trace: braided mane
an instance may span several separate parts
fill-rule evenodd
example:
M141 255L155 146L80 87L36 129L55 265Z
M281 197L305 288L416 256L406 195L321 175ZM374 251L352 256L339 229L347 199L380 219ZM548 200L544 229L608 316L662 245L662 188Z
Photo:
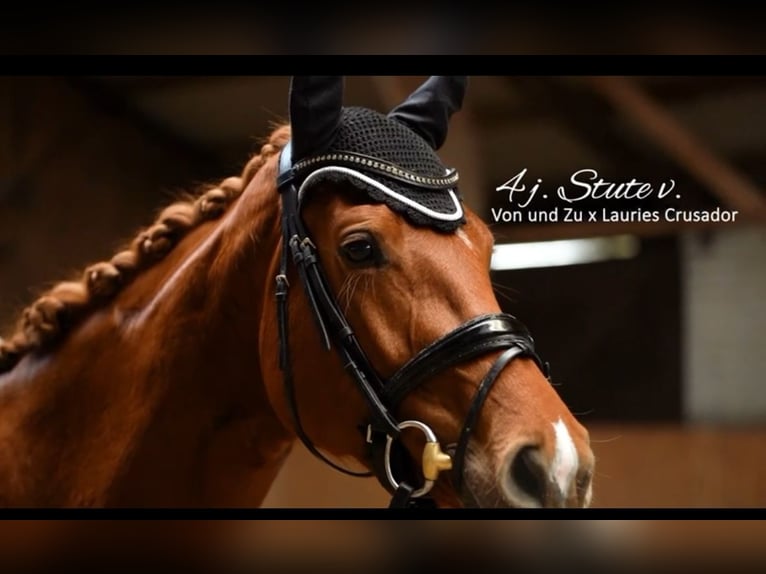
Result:
M209 187L198 196L179 201L165 207L151 226L140 231L124 250L120 251L108 261L96 263L86 268L80 280L61 282L45 293L23 311L11 336L6 339L0 338L0 374L9 371L28 353L45 350L61 339L91 312L110 301L143 270L148 268L166 256L188 232L204 222L219 218L242 192L267 160L277 154L290 138L289 126L281 126L274 130L258 153L248 161L239 177L229 177L216 186Z

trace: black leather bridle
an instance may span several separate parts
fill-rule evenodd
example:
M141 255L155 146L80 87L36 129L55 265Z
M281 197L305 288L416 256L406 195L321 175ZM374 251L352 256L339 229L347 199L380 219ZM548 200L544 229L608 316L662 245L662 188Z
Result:
M487 395L505 366L516 357L528 357L534 360L546 376L548 368L535 353L533 341L526 327L513 316L502 313L485 314L471 319L424 348L407 362L386 382L380 377L361 347L330 289L318 257L317 249L311 240L300 217L299 193L295 183L290 144L281 151L277 181L282 203L282 246L279 272L275 279L280 352L279 363L283 373L285 392L296 434L311 453L335 469L354 476L376 476L383 486L394 494L390 507L424 506L430 503L425 498L440 470L451 469L453 486L462 496L463 470L468 443ZM290 258L294 264L325 347L329 350L334 346L345 368L365 399L370 411L369 424L360 429L370 448L373 472L354 472L339 466L321 453L306 434L299 415L290 359L287 299L289 287L287 272ZM497 350L503 350L477 388L452 456L442 453L433 431L421 421L398 421L394 415L399 404L409 393L435 375L456 365ZM398 440L403 428L416 427L425 433L427 441L421 472L426 483L418 490L413 487L420 479L407 462L409 458ZM403 474L409 474L403 480L396 479Z

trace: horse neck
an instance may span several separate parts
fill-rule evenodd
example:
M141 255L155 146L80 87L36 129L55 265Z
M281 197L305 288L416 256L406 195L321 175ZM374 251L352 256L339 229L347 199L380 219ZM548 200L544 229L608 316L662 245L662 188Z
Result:
M279 209L276 191L252 183L221 219L193 230L161 262L138 275L109 306L90 316L52 352L42 357L27 357L0 381L0 503L42 505L157 504L259 504L288 451L291 438L270 409L263 384L258 350L262 316L279 244Z

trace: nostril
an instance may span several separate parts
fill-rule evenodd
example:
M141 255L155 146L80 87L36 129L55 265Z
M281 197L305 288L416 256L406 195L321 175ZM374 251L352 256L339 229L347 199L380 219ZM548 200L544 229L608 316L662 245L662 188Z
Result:
M510 469L511 479L514 485L525 494L533 499L542 505L544 504L546 493L546 485L547 481L545 468L538 448L533 446L527 446L519 450L512 463Z

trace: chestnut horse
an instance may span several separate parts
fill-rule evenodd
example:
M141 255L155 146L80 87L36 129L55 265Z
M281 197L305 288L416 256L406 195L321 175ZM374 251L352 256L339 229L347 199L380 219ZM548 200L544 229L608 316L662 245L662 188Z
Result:
M292 93L290 124L277 128L240 174L204 191L199 197L171 204L123 250L107 261L89 266L79 280L58 284L24 311L15 332L0 341L0 504L6 506L259 506L295 441L297 429L281 365L275 278L283 268L283 206L277 184L280 154L292 137L293 154L307 146L305 133L323 126L321 119L306 120L296 111L300 94ZM349 181L329 179L318 183L303 199L299 212L334 297L375 371L386 381L422 349L476 317L500 314L488 271L494 240L486 224L466 207L459 228L446 232L415 223ZM519 356L497 368L467 444L462 490L444 473L436 479L431 495L437 506L589 506L593 460L586 430L575 420L531 356ZM289 369L302 434L333 464L362 471L373 467L363 430L370 420L370 406L337 353L325 349L309 299L293 264L285 274ZM398 420L421 421L445 445L459 442L467 412L475 402L478 386L505 350L492 348L425 379L392 409ZM429 118L436 127L414 130L434 148L440 147L453 106ZM419 462L424 446L420 433L410 429L399 436L405 455ZM432 82L405 102L413 111L418 101L439 96ZM311 113L325 113L320 96Z

